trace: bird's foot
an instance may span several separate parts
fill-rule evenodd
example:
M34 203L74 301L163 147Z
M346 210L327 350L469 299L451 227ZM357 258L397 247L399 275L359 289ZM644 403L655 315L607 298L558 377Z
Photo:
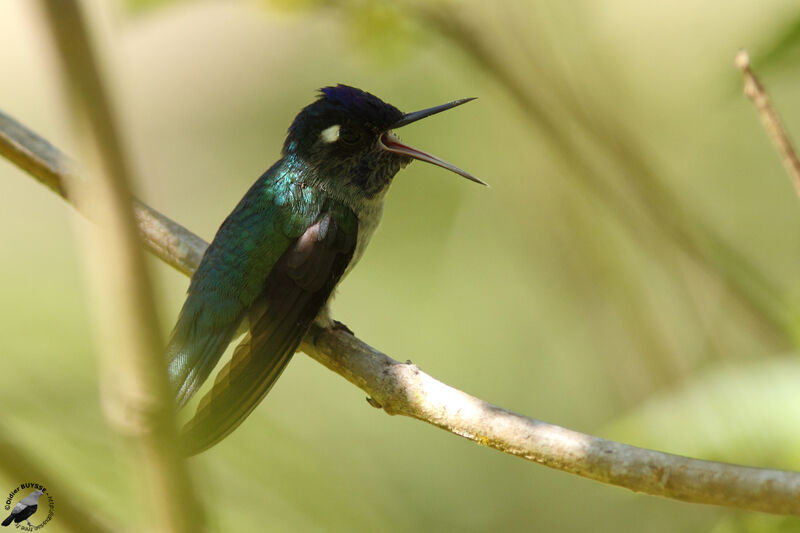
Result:
M371 397L367 397L366 400L369 405L377 409L382 409L382 406L378 401Z
M333 320L333 324L331 329L336 330L344 331L352 336L354 336L354 332L347 326L341 322L337 320Z

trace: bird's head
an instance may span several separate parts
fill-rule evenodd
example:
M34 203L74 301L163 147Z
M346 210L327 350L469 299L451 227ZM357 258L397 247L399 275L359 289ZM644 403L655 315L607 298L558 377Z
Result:
M395 174L415 158L447 169L478 183L484 183L462 170L430 154L403 144L392 130L469 101L465 99L411 113L405 113L365 91L345 85L322 88L320 98L306 107L299 113L290 127L283 151L285 156L298 158L311 167L315 179L323 186L329 185L338 189L351 188L371 197L387 188Z

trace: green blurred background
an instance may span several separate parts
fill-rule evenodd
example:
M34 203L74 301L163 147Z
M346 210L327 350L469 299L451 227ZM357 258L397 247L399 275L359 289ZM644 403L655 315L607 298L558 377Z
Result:
M800 469L800 281L800 204L741 86L732 58L740 47L748 48L791 132L799 129L800 10L794 1L639 2L631 0L453 2L325 1L181 1L87 2L117 92L127 139L142 180L135 187L141 199L208 239L250 184L277 158L287 125L321 86L341 82L361 87L408 111L471 95L480 100L403 131L403 137L492 183L482 189L432 166L416 163L396 178L381 226L361 264L339 289L333 313L367 342L400 360L411 359L435 377L481 398L531 416L623 442L696 457L786 469ZM602 485L501 455L410 419L390 417L368 406L361 391L300 354L267 399L235 434L192 463L213 526L221 531L714 531L800 531L800 521L673 502ZM73 483L76 493L53 496L89 502L99 513L131 528L146 522L133 494L133 470L104 422L98 396L91 316L75 229L85 224L67 204L6 162L0 162L0 334L2 423L48 469ZM71 154L79 154L46 35L32 1L0 1L0 107ZM152 259L161 323L168 332L182 302L188 279ZM0 478L0 493L24 481L38 481ZM57 511L48 531L61 531Z

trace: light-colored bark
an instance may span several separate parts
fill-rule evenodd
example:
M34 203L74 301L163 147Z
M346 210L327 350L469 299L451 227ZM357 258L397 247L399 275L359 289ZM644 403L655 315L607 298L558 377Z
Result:
M798 195L800 195L800 161L784 127L777 113L772 105L765 89L751 68L749 54L743 50L736 55L735 63L742 73L744 80L743 90L745 95L753 102L765 129L773 143Z

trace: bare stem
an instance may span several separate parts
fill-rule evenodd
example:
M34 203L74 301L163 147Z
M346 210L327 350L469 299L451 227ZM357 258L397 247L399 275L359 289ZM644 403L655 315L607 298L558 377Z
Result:
M688 502L710 504L780 514L800 515L800 473L743 466L693 459L635 447L583 434L523 416L490 404L444 384L425 374L416 366L395 361L344 331L313 328L301 347L309 355L363 390L388 413L412 417L478 443L546 466L635 491ZM75 173L60 174L59 168L74 168L67 158L22 125L0 112L0 152L56 192L68 189L67 182L75 179ZM194 269L206 246L203 240L163 215L141 204L136 204L140 233L148 249L169 264L187 273Z
M800 161L785 130L779 117L772 105L764 87L751 69L749 55L744 49L736 54L735 63L742 73L744 78L744 93L753 103L766 130L776 149L798 195L800 197Z
M124 149L111 97L105 87L95 48L78 0L40 0L44 21L48 25L71 100L70 108L84 126L99 161L94 179L74 188L75 182L59 183L50 175L52 189L65 192L85 210L96 224L86 251L100 340L101 393L107 419L116 431L129 437L136 446L135 458L143 471L143 491L149 501L150 530L169 532L195 532L203 530L203 519L185 463L177 447L175 417L166 377L166 367L151 286L139 245L133 213L130 186L135 180Z

